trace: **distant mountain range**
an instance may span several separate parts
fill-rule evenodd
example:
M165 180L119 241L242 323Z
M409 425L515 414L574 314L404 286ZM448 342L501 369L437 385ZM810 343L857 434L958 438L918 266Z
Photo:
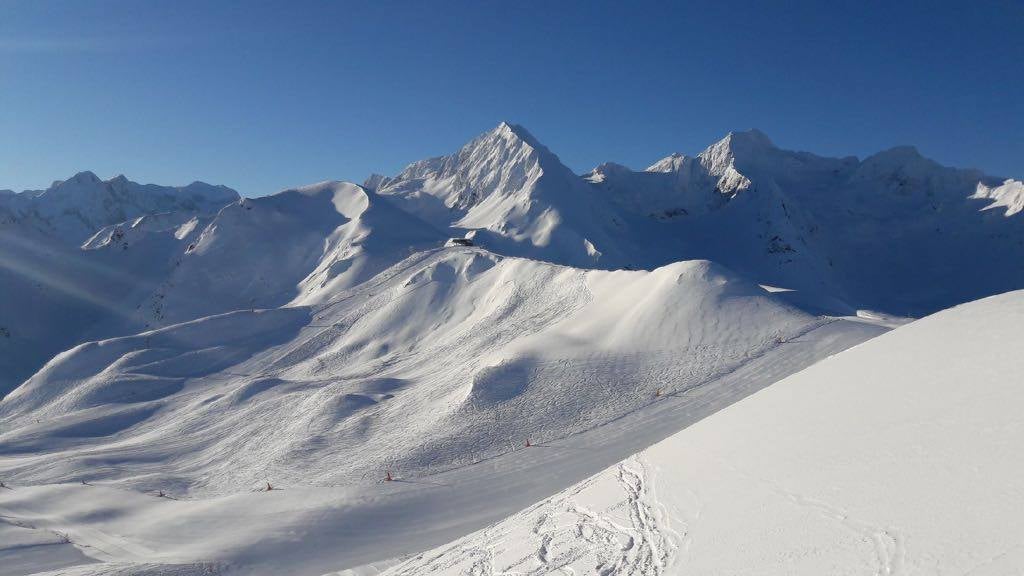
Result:
M851 314L863 308L898 315L919 315L972 299L1024 286L1024 183L938 165L909 147L898 147L867 158L829 158L778 149L761 131L731 133L695 156L672 154L639 171L609 162L580 177L520 126L503 123L449 155L415 162L394 177L372 176L362 185L326 182L249 200L229 188L197 182L183 187L140 185L120 176L104 181L85 171L41 191L0 192L0 287L5 295L0 307L1 390L10 390L54 354L82 340L130 333L235 309L316 303L367 279L416 251L439 245L450 236L465 237L495 253L590 269L652 269L678 260L707 259L722 264L750 280L779 289L790 302L814 313Z

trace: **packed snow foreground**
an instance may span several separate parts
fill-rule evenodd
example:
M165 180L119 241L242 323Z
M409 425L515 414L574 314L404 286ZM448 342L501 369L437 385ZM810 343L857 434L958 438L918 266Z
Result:
M1008 573L1024 565L1015 449L1024 439L1015 417L1024 293L1012 292L951 308L906 325L909 318L1024 286L1022 183L939 166L903 146L860 161L779 150L759 131L731 134L695 157L672 155L639 172L610 162L578 177L521 127L502 124L451 155L417 162L393 178L373 177L363 185L328 181L253 200L201 182L173 189L82 173L44 190L0 195L0 549L0 575L81 574L766 574Z

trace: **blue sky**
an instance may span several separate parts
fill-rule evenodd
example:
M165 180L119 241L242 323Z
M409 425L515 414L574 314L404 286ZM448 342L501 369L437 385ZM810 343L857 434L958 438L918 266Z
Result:
M995 175L1024 177L1024 3L1015 0L963 2L485 2L270 2L0 1L0 189L38 188L87 168L106 178L122 172L137 181L179 185L196 179L229 185L250 196L325 179L361 180L372 171L393 174L410 161L453 151L473 136L507 120L524 125L577 172L609 160L640 168L671 152L695 153L730 130L760 127L780 146L831 155L864 155L899 144L911 144L943 164L977 167Z

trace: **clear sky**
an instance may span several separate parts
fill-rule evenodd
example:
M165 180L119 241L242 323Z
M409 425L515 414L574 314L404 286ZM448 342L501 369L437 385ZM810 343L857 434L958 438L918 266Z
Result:
M943 164L977 167L995 175L1024 177L1024 2L1017 0L933 1L929 2L819 1L581 2L537 1L283 2L0 0L0 189L38 188L87 168L106 178L122 173L137 181L180 185L197 179L231 186L250 196L326 179L361 180L372 171L393 174L410 161L451 152L473 136L506 120L524 125L577 172L613 160L639 169L670 152L695 153L731 130L760 127L780 146L831 155L864 155L899 144L911 144Z

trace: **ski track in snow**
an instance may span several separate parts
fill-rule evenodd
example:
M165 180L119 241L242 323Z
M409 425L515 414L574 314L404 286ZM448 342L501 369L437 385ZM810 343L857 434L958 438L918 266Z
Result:
M584 482L540 505L536 505L516 515L509 526L499 523L429 557L422 556L398 565L385 573L393 576L409 576L434 573L491 576L499 575L586 574L636 576L657 576L666 573L685 537L672 526L664 508L651 493L651 472L639 454L618 465L614 471ZM598 510L582 506L578 500L603 480L615 485L609 508ZM513 555L508 554L511 542L515 542Z

